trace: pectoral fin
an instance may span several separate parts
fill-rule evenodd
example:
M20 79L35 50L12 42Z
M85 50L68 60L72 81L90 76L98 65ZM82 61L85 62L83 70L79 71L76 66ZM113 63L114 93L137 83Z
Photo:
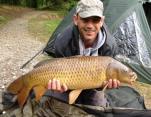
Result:
M20 107L22 108L24 105L29 95L30 91L30 89L26 87L23 87L23 88L17 96L18 102Z
M40 85L37 86L33 88L35 94L36 100L37 101L39 101L45 92L46 90L46 88Z
M74 90L69 93L69 104L73 104L78 97L82 91L82 89L77 89L79 90Z

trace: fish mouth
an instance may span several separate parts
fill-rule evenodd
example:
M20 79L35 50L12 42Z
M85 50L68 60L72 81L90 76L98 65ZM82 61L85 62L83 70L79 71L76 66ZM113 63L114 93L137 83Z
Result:
M133 83L136 81L134 80L130 80L130 84L133 85Z
M133 72L131 75L130 80L130 84L132 84L136 81L137 77L136 73Z

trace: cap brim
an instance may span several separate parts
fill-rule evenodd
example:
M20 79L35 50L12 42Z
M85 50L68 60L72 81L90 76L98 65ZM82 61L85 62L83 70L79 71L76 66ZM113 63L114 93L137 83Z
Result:
M85 18L95 16L102 17L103 16L102 13L98 12L94 12L90 11L91 12L86 11L88 12L80 12L79 15L81 18Z

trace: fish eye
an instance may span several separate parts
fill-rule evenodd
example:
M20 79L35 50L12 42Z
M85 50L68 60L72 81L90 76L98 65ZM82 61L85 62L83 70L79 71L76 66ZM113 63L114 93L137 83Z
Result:
M124 73L128 73L128 70L126 69L123 70Z

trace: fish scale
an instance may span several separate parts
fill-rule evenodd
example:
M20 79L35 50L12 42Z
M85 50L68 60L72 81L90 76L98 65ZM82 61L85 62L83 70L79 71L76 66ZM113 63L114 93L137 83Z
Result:
M29 94L32 89L34 89L35 94L37 102L40 99L47 89L47 87L49 80L51 80L56 79L60 81L61 85L66 84L68 88L68 89L72 90L70 94L69 95L69 103L72 104L78 96L82 90L86 89L99 88L102 86L102 83L110 78L116 79L120 81L125 83L129 83L129 84L137 78L137 75L129 68L123 64L114 59L110 57L105 57L107 56L101 57L83 56L79 57L56 58L40 62L33 70L26 74L20 77L10 84L7 89L10 93L18 95L18 102L21 107L23 107L23 106L26 101Z

